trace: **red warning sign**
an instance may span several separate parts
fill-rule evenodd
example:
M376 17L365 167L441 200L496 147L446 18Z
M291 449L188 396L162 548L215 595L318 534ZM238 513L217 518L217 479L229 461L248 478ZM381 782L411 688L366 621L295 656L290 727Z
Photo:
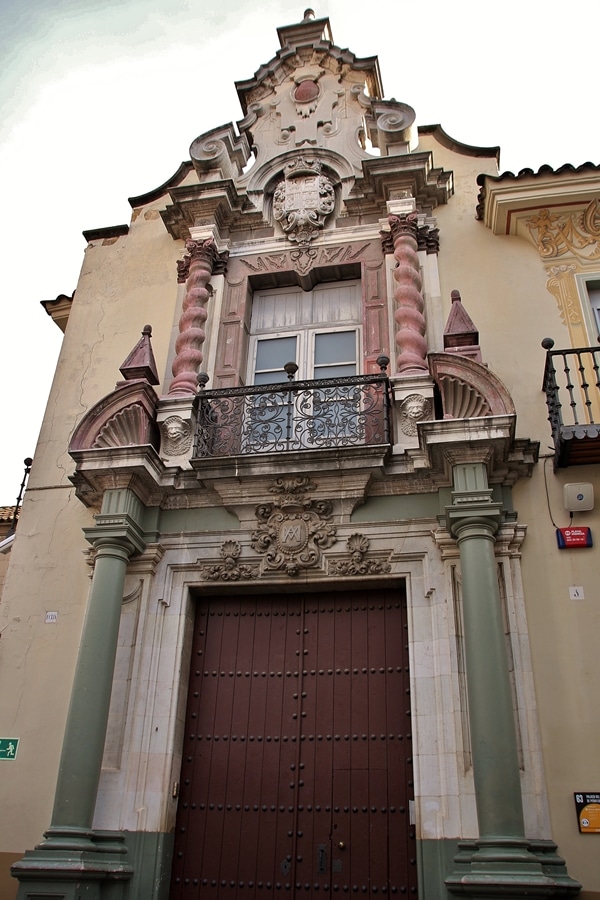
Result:
M569 527L567 528L560 528L556 531L558 547L561 549L585 547L593 547L591 532L590 527Z

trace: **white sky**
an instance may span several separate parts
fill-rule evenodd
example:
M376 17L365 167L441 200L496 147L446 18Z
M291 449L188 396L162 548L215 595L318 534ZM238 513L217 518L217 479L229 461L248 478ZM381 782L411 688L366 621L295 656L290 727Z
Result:
M274 0L253 6L238 0L97 0L0 0L0 170L3 187L0 344L1 392L0 505L14 503L21 482L24 458L33 453L63 335L38 303L75 289L85 246L82 230L130 222L128 198L151 190L173 175L197 134L242 117L233 82L247 79L279 49L276 27L301 21L307 0ZM398 0L314 0L316 17L330 16L335 43L359 56L378 55L386 99L393 97L416 108L418 125L440 123L451 136L465 143L502 147L501 170L600 161L596 60L593 48L600 21L599 0L579 0L570 8L536 0L508 0L494 5L487 0L430 0L425 4ZM122 359L115 359L115 379Z

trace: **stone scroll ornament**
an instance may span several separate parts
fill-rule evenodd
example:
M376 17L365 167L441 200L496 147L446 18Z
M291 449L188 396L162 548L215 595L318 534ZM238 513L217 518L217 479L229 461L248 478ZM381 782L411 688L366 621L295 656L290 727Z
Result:
M224 271L226 263L226 254L220 254L213 240L209 239L202 241L190 240L186 242L187 255L178 262L178 283L186 282L186 290L175 348L176 355L172 365L173 380L168 391L168 396L195 395L197 388L196 377L203 359L202 346L206 337L204 327L207 317L206 305L211 294L208 284L212 275Z
M329 178L321 173L320 161L300 156L288 163L284 170L285 179L278 184L273 195L273 214L290 240L294 242L300 247L308 247L313 239L318 236L324 225L326 217L333 212L335 203L334 187Z
M258 526L251 536L251 547L264 557L265 568L272 570L281 570L290 576L295 576L303 569L315 567L320 564L323 550L332 546L336 541L336 528L331 521L332 511L332 501L311 499L305 495L317 486L305 477L277 479L270 491L279 495L273 502L259 505L255 510Z
M396 216L391 214L388 218L393 242L396 267L392 272L395 282L394 297L396 304L394 318L398 329L395 335L395 341L397 349L397 372L404 375L421 374L428 371L427 360L427 345L425 337L426 328L418 252L418 219L417 212Z

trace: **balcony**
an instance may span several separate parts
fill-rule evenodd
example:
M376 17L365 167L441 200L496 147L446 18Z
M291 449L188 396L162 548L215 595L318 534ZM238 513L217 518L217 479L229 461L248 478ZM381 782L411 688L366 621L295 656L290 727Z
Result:
M553 350L554 342L548 338L541 343L547 351L543 384L556 454L554 468L600 463L600 346L565 350Z
M198 396L198 415L194 455L195 459L305 451L326 451L391 444L391 399L388 377L382 374L294 382L292 372L287 382L267 385L210 390L201 389Z

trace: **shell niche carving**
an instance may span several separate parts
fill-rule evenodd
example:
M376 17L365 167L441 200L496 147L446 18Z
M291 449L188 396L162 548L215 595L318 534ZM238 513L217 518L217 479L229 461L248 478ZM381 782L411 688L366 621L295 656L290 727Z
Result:
M118 412L107 421L101 429L93 443L92 448L108 448L124 446L138 445L146 443L148 439L148 419L145 411L140 404L134 404Z

